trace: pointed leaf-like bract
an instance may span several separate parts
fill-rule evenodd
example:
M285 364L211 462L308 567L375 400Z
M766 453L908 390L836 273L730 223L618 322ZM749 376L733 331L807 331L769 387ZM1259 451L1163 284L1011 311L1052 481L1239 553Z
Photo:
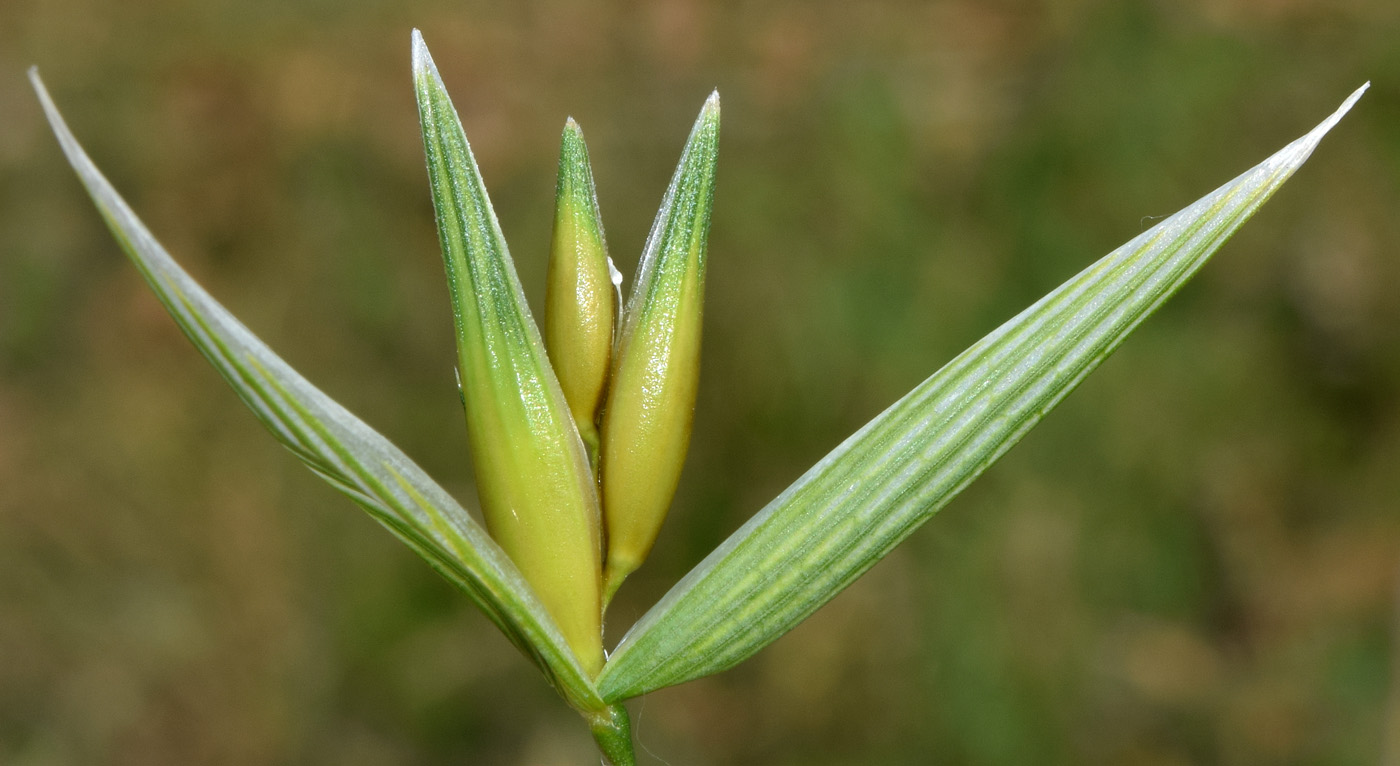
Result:
M727 669L767 645L823 605L899 543L1014 444L1089 373L1146 317L1186 282L1227 238L1304 162L1320 140L1361 95L1364 85L1322 124L1259 165L1115 250L973 345L827 455L690 572L627 633L597 681L605 699L615 701Z
M90 160L68 128L34 69L29 76L63 150L118 242L179 326L271 433L313 471L358 504L467 595L533 661L573 706L587 710L604 709L595 687L546 610L509 558L447 492L382 436L309 383L249 331L178 266Z
M603 664L600 585L602 548L599 510L594 480L583 446L525 300L503 236L458 117L420 34L413 32L413 70L430 180L456 325L462 393L479 494L488 529L530 582L587 670L595 673Z
M618 307L589 158L582 131L571 117L562 134L556 191L556 210L546 288L545 339L547 351L580 435L595 462L599 447L597 420L610 367L614 326Z
M698 380L707 237L712 206L719 131L719 101L717 91L707 100L693 128L648 237L624 317L603 417L600 487L607 531L605 602L624 578L640 565L651 548L676 490L690 437Z

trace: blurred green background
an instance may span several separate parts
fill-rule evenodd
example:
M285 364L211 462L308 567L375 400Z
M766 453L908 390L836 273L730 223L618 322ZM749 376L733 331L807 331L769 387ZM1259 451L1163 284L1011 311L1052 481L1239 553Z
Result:
M588 133L612 254L629 275L693 116L712 87L724 94L724 124L711 256L702 388L689 464L658 550L618 597L612 640L706 552L840 440L968 344L1102 254L1303 134L1367 78L1374 87L1304 168L1207 269L1004 460L886 560L812 619L740 668L631 703L644 764L1400 764L1400 720L1393 689L1400 515L1400 4L1390 0L788 2L565 3L6 0L0 7L0 764L577 764L595 762L585 729L496 631L422 562L276 446L176 330L116 248L58 151L22 75L36 63L80 139L159 237L207 287L292 364L404 448L465 502L474 496L454 383L451 327L409 77L409 28L421 27L456 99L532 301L541 298L559 128L573 114Z

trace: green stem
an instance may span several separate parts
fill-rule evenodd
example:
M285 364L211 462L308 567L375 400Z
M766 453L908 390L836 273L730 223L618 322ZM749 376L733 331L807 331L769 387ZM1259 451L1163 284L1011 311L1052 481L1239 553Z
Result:
M629 715L622 703L617 703L600 711L586 714L594 738L604 758L604 765L609 766L635 766L636 762L631 736Z

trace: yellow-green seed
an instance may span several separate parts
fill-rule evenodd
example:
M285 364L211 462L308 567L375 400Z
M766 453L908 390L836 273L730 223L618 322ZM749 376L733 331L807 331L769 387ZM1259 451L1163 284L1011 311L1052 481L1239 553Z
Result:
M562 134L556 193L556 210L547 281L544 337L549 356L580 435L596 464L599 445L597 420L609 372L617 301L587 149L579 125L570 117Z
M654 543L677 486L690 438L698 379L707 238L712 201L719 126L719 97L715 93L706 103L692 131L649 238L628 307L612 370L603 418L600 481L607 537L607 554L604 575L605 605L625 577L641 565Z
M488 531L515 564L553 618L586 672L596 675L604 661L601 636L601 523L596 487L586 454L526 303L507 248L460 122L424 46L415 47L415 76L425 147L456 325L460 384L481 504Z
M591 473L576 436L558 436L569 417L563 407L551 408L537 393L523 390L542 382L519 365L493 366L488 358L492 355L484 345L468 358L464 355L461 365L469 441L472 451L479 499L488 531L521 571L560 628L587 672L596 673L602 666L600 581L601 541L597 498ZM502 378L519 376L525 384L518 388L500 385Z

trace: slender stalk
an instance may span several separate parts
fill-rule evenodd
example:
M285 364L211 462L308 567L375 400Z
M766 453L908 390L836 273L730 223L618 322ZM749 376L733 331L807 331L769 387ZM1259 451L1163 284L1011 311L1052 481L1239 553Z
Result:
M630 727L630 719L624 706L619 702L586 717L594 738L603 756L605 766L635 766L636 760L632 742Z

